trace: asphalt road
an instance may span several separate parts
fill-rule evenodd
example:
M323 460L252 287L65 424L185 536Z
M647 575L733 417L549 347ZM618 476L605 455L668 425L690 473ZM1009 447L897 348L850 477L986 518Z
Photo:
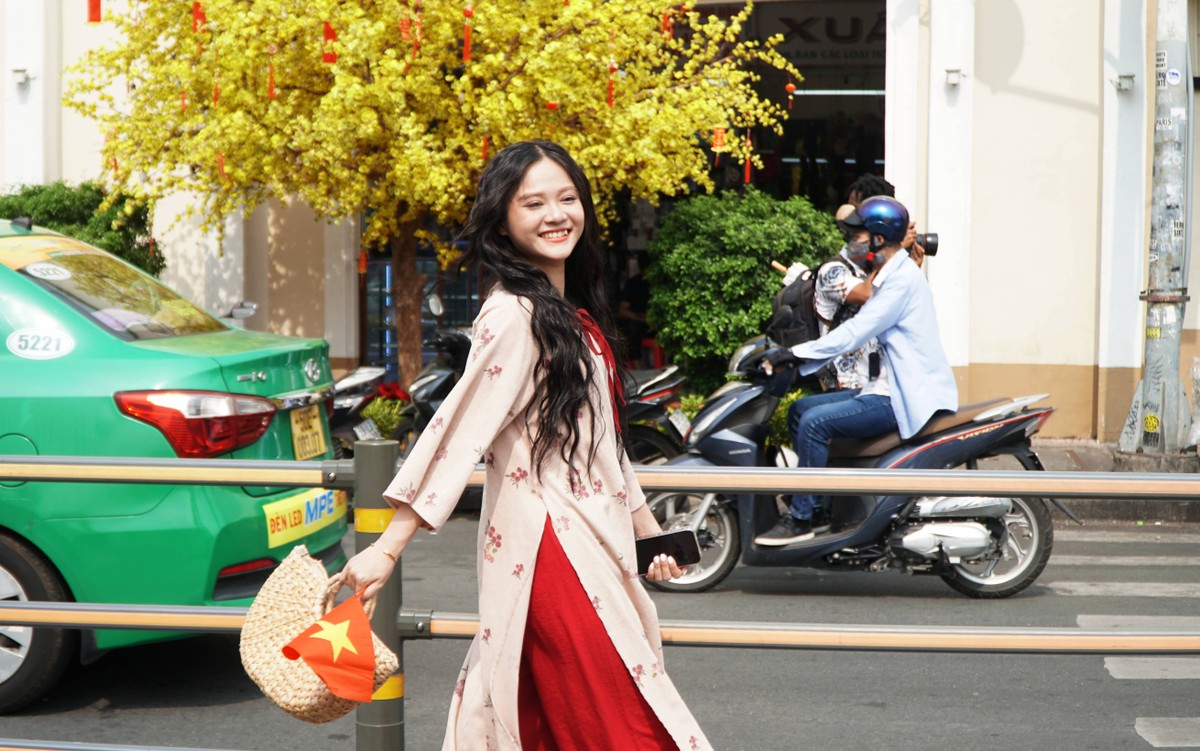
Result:
M1200 748L1200 657L1117 658L1100 656L1033 656L675 648L667 648L667 667L716 748L730 750L884 748L894 751L938 749L1131 749ZM1177 527L1074 527L1059 523L1054 557L1038 583L1021 595L1005 601L976 601L960 596L934 578L739 567L719 589L701 595L653 594L663 619L976 626L1200 628L1200 529ZM240 669L235 636L208 636L118 651L71 674L49 697L21 713L0 718L0 737L218 749L310 751L354 748L354 717L315 727L290 719L262 697ZM437 537L420 534L404 557L404 599L411 607L474 613L474 519L460 516ZM467 646L465 640L412 643L405 648L407 749L439 749L448 697Z

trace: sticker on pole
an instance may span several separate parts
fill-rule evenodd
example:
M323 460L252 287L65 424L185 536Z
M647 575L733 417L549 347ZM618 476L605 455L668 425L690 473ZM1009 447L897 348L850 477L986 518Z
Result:
M1166 73L1166 80L1169 85L1174 86L1179 85L1182 80L1182 75L1178 68L1171 68Z
M70 353L75 348L75 340L68 334L59 330L31 328L25 328L12 332L6 339L6 348L16 356L32 360L46 360L60 358Z
M1153 414L1147 414L1144 418L1144 431L1150 433L1158 432L1160 423L1159 418Z

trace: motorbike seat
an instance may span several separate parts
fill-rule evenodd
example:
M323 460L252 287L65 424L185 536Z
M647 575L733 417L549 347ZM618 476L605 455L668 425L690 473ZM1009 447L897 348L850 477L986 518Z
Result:
M907 442L915 442L933 434L969 423L979 414L1009 400L1005 398L997 398L989 400L960 406L957 412L937 412L918 433L905 442L897 431L866 439L834 439L830 446L829 459L871 458L879 456Z

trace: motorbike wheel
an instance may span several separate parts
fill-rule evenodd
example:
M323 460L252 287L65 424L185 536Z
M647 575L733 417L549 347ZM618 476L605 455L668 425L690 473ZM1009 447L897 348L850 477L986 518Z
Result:
M625 446L631 462L644 465L654 465L663 464L682 453L682 447L670 437L653 427L645 425L631 425L628 429L628 435L625 440Z
M729 502L717 495L697 533L701 554L701 563L690 566L679 579L663 582L646 581L651 586L662 591L681 592L701 592L712 588L726 578L736 565L740 555L740 541L737 516ZM686 493L666 492L651 497L647 502L664 532L689 526L693 516L707 496Z
M53 628L0 625L0 714L17 710L44 696L58 681L78 651L78 635L75 631ZM35 550L22 540L0 533L0 601L65 602L72 599L64 583L52 566Z
M1053 544L1053 526L1047 503L1041 499L1012 498L1013 508L1003 519L1007 533L1000 559L972 564L956 564L940 575L948 586L967 596L983 599L998 599L1011 596L1025 589L1039 577L1049 560ZM1018 454L1017 459L1025 470L1040 469L1040 463ZM976 469L973 462L968 468Z
M418 434L415 423L411 418L401 418L391 433L391 438L399 442L399 456L402 458L406 457L415 443Z

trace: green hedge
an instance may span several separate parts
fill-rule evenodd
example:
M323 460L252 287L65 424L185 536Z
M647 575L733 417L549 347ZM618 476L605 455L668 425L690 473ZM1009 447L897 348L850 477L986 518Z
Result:
M799 260L811 266L827 259L840 249L842 241L832 217L816 209L802 196L781 201L751 188L743 192L728 191L718 196L698 195L683 199L663 219L658 235L649 248L652 262L647 273L652 292L647 316L657 328L657 339L670 358L688 376L691 388L706 394L723 381L728 358L743 341L762 332L770 318L772 297L781 289L781 274L770 266L772 259L787 266Z
M118 195L106 209L100 210L105 198L105 191L100 184L89 182L70 187L62 181L43 186L25 186L16 194L0 195L0 217L10 219L22 216L29 216L36 225L48 228L110 252L154 275L160 274L166 265L162 255L154 250L151 239L149 208L126 195Z

